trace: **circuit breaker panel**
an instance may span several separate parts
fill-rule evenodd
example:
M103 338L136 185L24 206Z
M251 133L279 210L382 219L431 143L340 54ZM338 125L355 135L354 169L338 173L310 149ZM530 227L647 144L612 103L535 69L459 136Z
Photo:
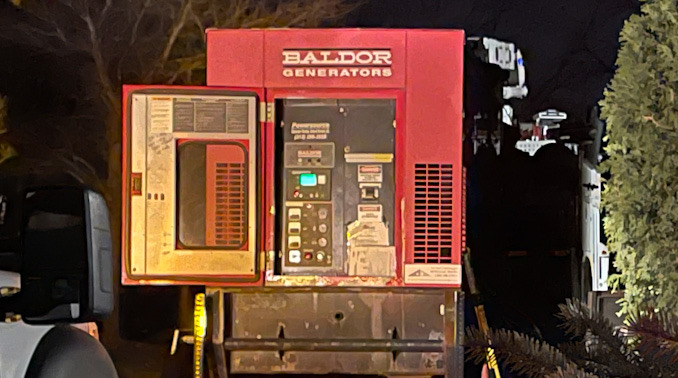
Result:
M285 275L303 275L395 277L394 221L395 197L395 99L283 99L277 103L279 153L278 158L278 205L278 227L281 273Z

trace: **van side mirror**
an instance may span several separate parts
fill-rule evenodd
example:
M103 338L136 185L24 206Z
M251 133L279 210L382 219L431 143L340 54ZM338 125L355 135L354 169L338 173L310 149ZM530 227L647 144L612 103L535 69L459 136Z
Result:
M26 190L22 206L21 247L21 288L17 295L18 312L24 322L30 324L76 323L97 320L110 314L113 308L112 244L107 205L103 197L94 191L75 187L44 187Z

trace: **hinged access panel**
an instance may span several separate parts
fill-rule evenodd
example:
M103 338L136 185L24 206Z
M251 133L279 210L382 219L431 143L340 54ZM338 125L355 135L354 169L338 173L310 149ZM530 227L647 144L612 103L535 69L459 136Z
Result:
M134 87L124 88L124 142L123 279L126 284L156 282L182 284L256 284L260 282L258 267L258 163L258 96L255 92L221 90L208 88L164 87Z

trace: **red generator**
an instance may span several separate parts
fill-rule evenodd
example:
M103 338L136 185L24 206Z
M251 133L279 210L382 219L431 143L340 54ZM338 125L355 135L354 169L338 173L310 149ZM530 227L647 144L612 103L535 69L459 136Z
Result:
M205 285L205 304L198 299L198 318L194 340L199 360L203 342L212 346L206 357L220 374L333 373L400 375L404 374L460 376L464 353L458 341L462 334L461 253L464 246L464 176L462 164L463 30L274 29L270 30L207 30L207 87L158 86L125 86L124 91L124 187L122 280L125 285Z

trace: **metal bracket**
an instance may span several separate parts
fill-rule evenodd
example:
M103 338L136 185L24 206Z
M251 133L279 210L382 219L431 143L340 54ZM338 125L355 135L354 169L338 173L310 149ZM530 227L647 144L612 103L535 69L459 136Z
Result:
M234 351L275 351L279 352L294 351L317 352L394 352L401 353L408 352L431 353L439 353L444 351L444 346L442 340L401 340L389 339L385 340L363 339L336 339L332 340L320 339L286 339L282 338L272 339L262 339L230 338L223 341L224 349Z

